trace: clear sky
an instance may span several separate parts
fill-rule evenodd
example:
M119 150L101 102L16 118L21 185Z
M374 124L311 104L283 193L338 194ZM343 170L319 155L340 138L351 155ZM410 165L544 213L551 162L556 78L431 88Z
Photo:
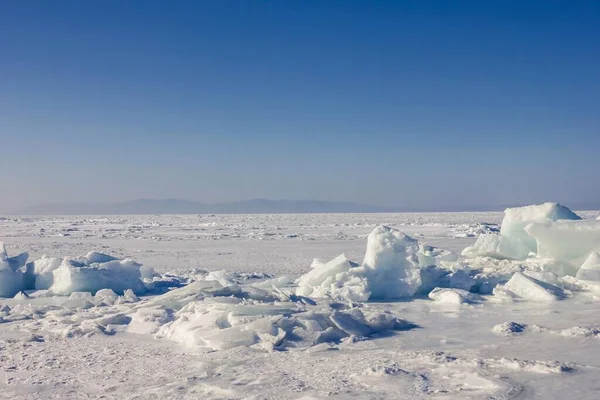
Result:
M600 202L600 1L478 1L308 1L149 1L5 1L0 4L0 165L3 181L0 210L48 202L107 202L146 198L179 198L208 202L234 201L253 198L339 200L377 205L435 208L549 201Z

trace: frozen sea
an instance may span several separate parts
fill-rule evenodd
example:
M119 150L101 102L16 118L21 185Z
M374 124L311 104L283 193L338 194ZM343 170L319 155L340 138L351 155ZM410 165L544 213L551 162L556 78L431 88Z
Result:
M408 301L367 304L370 309L390 312L416 325L414 329L378 335L368 340L271 352L244 346L218 351L183 345L177 342L129 332L117 332L67 336L54 333L42 316L0 323L0 398L48 399L91 398L116 399L477 399L600 399L600 298L575 295L567 300L550 303L488 301L484 304L449 306L423 298ZM57 257L81 255L93 250L123 258L130 257L160 273L187 278L205 270L300 276L309 271L313 258L331 259L343 253L351 260L362 262L368 234L381 223L392 226L427 244L458 252L474 243L478 234L498 229L503 213L486 213L325 214L245 215L58 216L6 216L0 219L0 236L10 254L29 251L31 261L45 255ZM65 301L58 299L0 299L0 305L26 307L32 304ZM527 325L523 332L497 327L510 322ZM578 212L583 218L596 218L597 212Z

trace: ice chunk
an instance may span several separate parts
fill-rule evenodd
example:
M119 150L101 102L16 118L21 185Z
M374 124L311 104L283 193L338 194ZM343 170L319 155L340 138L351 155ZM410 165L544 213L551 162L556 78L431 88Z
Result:
M583 280L596 281L600 281L600 253L596 252L592 252L577 272L576 278Z
M347 312L343 312L335 311L331 314L330 319L335 325L339 329L345 332L349 335L354 335L360 337L365 337L372 333L362 313L357 307Z
M531 252L536 252L537 245L535 241L524 228L533 222L538 222L564 220L580 220L581 218L566 207L556 203L549 202L540 205L536 205L514 208L505 209L504 218L501 225L500 235L512 238L521 242L529 248Z
M104 303L108 305L112 305L113 304L117 301L119 296L111 289L102 289L97 291L93 298L95 302L100 303Z
M62 263L63 259L59 258L51 258L44 255L42 258L32 262L30 264L33 269L33 273L35 277L35 281L34 286L36 290L47 290L52 286L53 282L53 271L60 267Z
M367 281L363 274L363 269L359 268L357 264L350 262L343 254L329 262L315 267L297 280L298 287L296 293L301 296L317 298L330 297L334 299L342 299L354 301L364 301L368 300L370 294Z
M141 280L140 269L141 265L129 259L121 260L113 260L101 263L84 264L74 260L68 259L64 259L59 268L53 270L53 283L49 290L58 295L68 295L74 292L80 291L84 291L95 293L100 290L107 288L119 293L124 293L125 290L131 289L138 293L142 293L146 290ZM100 258L95 256L94 260Z
M123 298L124 296L125 301L132 303L140 301L139 300L139 299L133 290L129 289L127 289L124 293Z
M296 280L291 276L286 275L266 280L261 282L253 283L252 286L262 289L282 288L293 284Z
M91 292L74 292L69 296L69 300L84 300L91 301L93 297Z
M366 252L362 266L365 272L371 294L371 299L390 299L412 297L417 291L421 284L421 278L418 259L418 254L419 249L417 240L395 229L385 226L379 226L368 236Z
M439 266L442 261L455 261L458 259L458 255L451 251L442 249L428 245L422 244L419 245L418 258L419 266L424 267L434 265Z
M118 260L117 258L106 254L93 251L88 253L84 258L83 256L83 260L86 264L101 263L106 263L106 262Z
M319 267L327 263L328 261L327 259L323 258L314 258L311 264L311 269Z
M142 265L140 268L140 275L142 280L145 281L152 281L154 274L154 270L153 268L148 266Z
M18 292L13 298L16 300L26 300L30 298L30 296L26 293L22 291Z
M438 302L446 304L450 304L457 305L467 303L475 303L479 302L483 300L483 298L477 295L461 289L441 288L436 288L429 293L429 298Z
M564 221L532 223L525 228L526 232L537 241L538 255L541 257L567 262L576 267L580 266L592 252L600 252L600 220L583 220L581 221Z
M236 283L233 280L233 275L224 270L219 270L221 271L213 271L208 274L205 279L207 281L215 281L219 282L222 286L228 286Z
M462 253L463 256L473 258L480 256L491 257L498 259L508 259L521 260L526 259L530 252L530 248L522 242L515 238L500 235L488 234L484 234L479 236L476 242L473 246L465 248Z
M501 289L508 291L521 298L524 299L536 301L552 301L564 299L566 295L563 290L556 286L543 282L519 272L516 272L508 282L504 285L499 285Z
M135 314L133 314L132 319L127 329L129 332L141 334L156 334L162 326L173 320L173 312L170 310L160 306L158 307L151 307L138 309Z
M313 261L313 266L311 270L300 278L297 281L299 287L308 287L310 288L322 285L328 278L333 277L340 273L347 272L358 265L351 263L343 254L326 263L317 265L315 266Z
M25 279L25 273L21 269L25 264L28 257L28 253L23 253L15 257L8 257L5 247L3 242L0 242L0 297L12 297L21 291L25 289L24 281Z

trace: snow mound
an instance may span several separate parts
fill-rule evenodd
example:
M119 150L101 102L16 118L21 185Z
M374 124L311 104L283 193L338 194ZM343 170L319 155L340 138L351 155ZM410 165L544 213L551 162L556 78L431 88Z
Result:
M371 292L371 299L392 299L412 297L417 291L421 285L420 266L418 260L419 247L417 240L395 229L385 226L379 226L368 236L366 252L362 266Z
M494 326L493 331L494 333L505 336L509 336L524 333L529 325L515 322L507 322L505 323Z
M540 205L533 205L506 209L504 213L504 218L501 225L500 234L503 236L510 237L521 242L529 248L531 252L536 252L537 248L536 242L528 233L525 229L530 223L563 220L581 220L581 217L574 213L568 208L557 203L548 202Z
M506 284L497 286L494 290L494 294L502 293L504 290L522 299L537 301L550 301L561 300L567 297L562 289L558 287L526 275L520 272L516 272Z
M584 327L577 326L571 328L560 331L559 334L566 337L590 338L600 338L600 329L596 328Z
M27 278L26 274L26 270L23 269L27 261L28 253L22 253L13 257L8 257L5 247L3 242L0 242L0 297L13 297L18 293L25 289L25 283Z
M525 228L527 232L537 243L538 255L543 258L548 258L569 263L578 268L592 252L600 252L600 220L584 220L580 221L565 221L532 223Z
M484 299L480 296L461 289L443 288L434 288L429 294L429 298L439 303L456 305L465 304L469 304L481 302Z
M596 252L592 252L577 272L576 277L577 279L593 281L600 281L600 253Z

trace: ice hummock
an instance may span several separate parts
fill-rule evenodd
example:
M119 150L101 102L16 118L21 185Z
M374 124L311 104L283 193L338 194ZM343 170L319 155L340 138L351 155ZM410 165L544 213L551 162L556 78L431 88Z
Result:
M371 298L382 299L388 299L412 297L417 291L421 284L420 266L418 260L419 245L417 240L396 229L385 226L379 226L368 236L366 253L362 264L371 292Z
M208 284L200 284L174 290L157 298L136 311L128 328L131 332L146 333L154 333L159 337L176 341L186 345L206 347L215 350L224 350L241 346L251 346L269 350L288 347L308 347L328 342L335 342L350 336L365 337L375 333L390 330L406 329L410 324L388 313L371 312L352 306L332 307L326 302L312 305L284 296L279 300L273 297L273 293L265 292L265 296L251 300L253 290L251 286L239 286L232 284L224 286L215 279Z
M371 294L363 269L357 264L350 261L343 254L328 262L321 264L317 264L313 263L314 267L307 273L297 280L298 287L296 293L298 295L307 297L322 298L343 299L353 301L364 301L368 300Z
M480 235L474 245L465 249L462 253L463 256L471 258L480 256L504 259L524 260L532 253L538 253L538 242L531 234L527 227L534 223L550 224L555 221L564 220L582 220L579 216L566 207L559 204L550 202L539 205L534 205L505 209L499 235L487 234Z
M530 248L517 239L501 235L487 234L482 234L477 239L476 243L472 246L465 249L462 253L463 256L474 258L479 256L484 257L490 257L498 259L506 259L521 260L526 259L530 252Z
M54 295L67 296L75 292L88 292L95 293L103 289L110 289L120 294L124 293L129 289L138 294L144 293L147 289L144 280L152 274L152 270L130 259L121 260L106 254L95 252L89 252L86 256L71 258L54 258L45 256L35 261L26 264L28 256L27 252L14 257L8 257L4 246L0 241L0 297L14 297L18 292L30 290L47 291Z
M130 259L119 260L109 256L105 257L96 257L97 252L90 257L86 257L79 260L65 258L59 267L53 271L53 282L49 289L56 295L69 295L74 292L90 292L95 293L103 289L110 289L118 293L123 294L128 288L139 294L145 292L146 289L141 279L140 266L142 265Z
M581 221L560 221L552 222L548 221L529 224L525 229L530 236L537 242L538 256L544 258L552 259L569 263L578 269L591 253L600 251L600 220L583 220Z
M4 243L0 241L0 297L12 297L25 289L25 284L27 280L27 272L24 268L28 258L28 253L22 253L13 257L8 256Z
M540 205L533 205L506 209L504 213L504 218L501 225L500 234L503 236L510 237L521 242L529 248L533 252L537 252L537 242L528 233L525 229L528 225L534 222L542 222L562 220L582 220L579 216L566 207L557 203L548 202Z
M433 247L427 249L429 254L420 253L418 241L396 229L385 226L379 226L372 231L367 240L367 248L362 265L355 264L342 255L326 263L314 262L310 271L297 280L298 288L295 294L307 297L341 299L353 301L365 301L369 299L395 299L412 297L422 284L419 260L419 254L428 265L436 263L436 256L452 257L450 252L436 252Z

